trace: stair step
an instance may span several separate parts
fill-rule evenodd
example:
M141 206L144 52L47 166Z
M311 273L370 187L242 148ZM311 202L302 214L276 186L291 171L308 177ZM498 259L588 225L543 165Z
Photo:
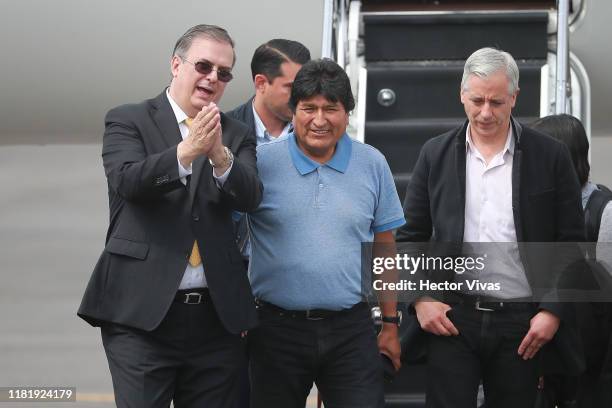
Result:
M455 127L464 122L464 117L457 118L400 120L379 122L365 122L365 142L375 147L383 153L393 173L407 173L411 172L417 159L422 146L426 141Z
M504 0L432 0L428 1L420 0L362 0L362 5L361 10L365 12L386 12L409 11L433 11L488 10L535 10L552 9L556 8L556 0L522 0L518 1Z
M488 46L499 48L509 52L517 59L546 59L547 51L547 35L548 11L509 11L507 12L450 12L428 13L363 13L365 54L366 61L394 60L455 59L466 59L474 50Z
M401 120L378 122L366 122L364 139L366 143L375 147L384 154L393 174L410 173L415 165L422 146L426 141L460 125L466 120L464 116L455 118L445 118ZM538 116L531 117L518 117L519 123L528 124L536 120Z
M464 110L459 98L464 61L430 61L421 63L393 62L385 62L371 63L367 64L366 122L372 120L381 121L402 119L464 117ZM520 76L519 84L521 89L514 112L517 116L539 116L540 108L541 67L545 64L546 60L533 60L529 61L518 61ZM395 102L389 106L384 106L378 101L379 93L385 89L391 89L395 95Z

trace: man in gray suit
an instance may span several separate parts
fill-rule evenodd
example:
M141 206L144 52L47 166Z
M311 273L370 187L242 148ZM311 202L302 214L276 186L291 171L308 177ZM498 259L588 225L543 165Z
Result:
M233 234L232 211L253 211L261 201L262 187L257 175L254 138L249 128L221 113L217 106L232 75L235 58L232 38L223 28L207 25L198 25L188 30L177 42L170 61L172 81L156 98L115 108L106 115L102 157L108 184L110 220L105 247L91 277L78 314L92 325L100 326L118 407L169 407L172 400L175 407L231 407L245 353L242 333L256 325L256 312L247 277Z

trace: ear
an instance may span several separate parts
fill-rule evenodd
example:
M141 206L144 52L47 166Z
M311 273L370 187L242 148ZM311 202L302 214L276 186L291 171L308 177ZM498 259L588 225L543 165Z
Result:
M462 104L465 104L465 98L466 98L464 90L461 87L460 89L460 100Z
M265 87L269 82L266 76L262 74L256 74L254 78L254 83L256 91L262 91L266 88Z
M511 105L513 109L515 106L517 97L520 91L521 90L517 88L517 89L513 95L512 94L511 101Z
M171 68L172 77L175 78L177 77L179 69L179 65L180 67L182 60L176 55L172 57L170 62Z

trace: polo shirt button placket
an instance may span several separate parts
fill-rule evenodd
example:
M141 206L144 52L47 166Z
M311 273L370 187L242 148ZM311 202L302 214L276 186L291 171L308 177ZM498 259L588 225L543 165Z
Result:
M323 183L321 181L321 171L320 173L321 168L320 167L316 170L317 172L317 177L316 184L317 182L317 187L315 190L315 207L318 208L320 203L321 195L323 187Z

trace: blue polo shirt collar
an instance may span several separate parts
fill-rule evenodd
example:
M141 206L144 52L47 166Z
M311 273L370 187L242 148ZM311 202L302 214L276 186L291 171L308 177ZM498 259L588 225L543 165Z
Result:
M345 173L348 167L352 151L352 142L348 134L344 133L343 135L337 143L335 152L331 159L323 165L307 157L301 150L297 144L295 134L291 133L289 136L289 150L293 164L301 175L304 175L314 171L322 166L327 166L341 173Z

